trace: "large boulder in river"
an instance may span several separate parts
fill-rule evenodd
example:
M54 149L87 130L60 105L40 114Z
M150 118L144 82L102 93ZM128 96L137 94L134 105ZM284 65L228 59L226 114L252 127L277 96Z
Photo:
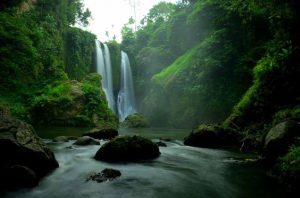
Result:
M281 123L280 123L270 129L265 138L263 150L263 154L266 160L272 162L274 162L278 157L283 155L287 153L289 148L294 141L295 141L295 137L299 136L300 134L300 126L297 122L293 121L286 121Z
M224 129L223 127L216 125L200 125L200 126L192 131L189 136L185 137L184 142L185 145L200 147L210 148L214 148L230 146L234 145L238 142L238 138L237 134L234 130L230 129Z
M150 126L149 122L148 121L145 117L140 114L136 113L132 114L126 117L124 121L121 124L122 127L127 128L145 128Z
M52 170L58 167L58 163L55 158L54 154L52 152L42 141L36 134L32 126L22 121L9 118L5 117L0 117L0 156L1 160L0 167L0 191L3 190L14 189L24 187L32 186L36 184L38 180L47 174Z
M83 136L87 136L97 139L111 139L117 136L118 136L118 130L117 130L113 128L95 128L91 130L84 133Z
M82 136L84 137L80 137L72 144L80 146L93 145L100 145L100 143L96 140L93 138L86 136Z
M139 136L121 136L123 137L118 137L104 144L97 152L94 159L98 160L111 162L130 161L142 160L151 159L157 158L160 154L158 146L150 140Z

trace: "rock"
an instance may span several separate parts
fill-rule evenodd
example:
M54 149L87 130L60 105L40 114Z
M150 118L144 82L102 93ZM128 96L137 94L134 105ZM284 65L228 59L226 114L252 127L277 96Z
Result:
M159 141L160 142L156 142L155 144L160 147L167 147L167 144L163 142Z
M100 172L101 173L97 173L90 175L87 179L87 181L91 181L89 180L95 181L99 183L106 181L110 181L115 179L116 178L121 176L121 172L119 170L111 169L105 169Z
M72 136L57 136L59 137L55 137L53 140L53 142L57 142L61 143L70 141L71 140L76 140L79 138Z
M56 160L54 155L50 149L46 147L46 146L36 134L32 126L22 121L14 119L1 117L0 120L0 154L1 158L0 169L0 188L3 187L5 191L10 187L26 187L34 185L44 176L54 169L58 167L58 163ZM8 184L8 181L12 181L12 184Z
M68 142L69 141L67 137L65 136L57 136L59 137L55 137L53 140L53 142Z
M118 132L117 130L112 128L103 129L97 128L95 128L91 130L84 133L83 136L87 136L97 139L111 139L117 136L118 136Z
M293 121L286 121L281 123L280 123L270 129L265 138L263 150L263 157L264 155L266 161L273 162L280 156L281 156L287 153L290 146L296 139L296 136L300 134L300 126L297 122Z
M149 123L147 119L143 116L137 113L133 114L132 114L126 117L124 121L121 123L121 127L128 128L145 128L149 127Z
M82 136L84 137L79 137L75 143L74 141L74 145L84 146L89 145L100 145L100 143L96 140L93 138L86 136Z
M168 141L166 142L172 141L172 139L168 137L160 137L159 140L164 141Z
M142 160L151 159L157 158L160 154L158 146L155 144L150 140L142 137L136 136L131 137L129 136L125 136L121 137L118 137L104 144L97 152L94 159L99 160L111 162L130 161Z
M199 127L191 132L190 135L185 138L184 139L184 144L186 145L199 147L212 148L216 148L230 146L238 143L238 138L237 136L232 130L228 129L224 129L223 127L216 125L200 125Z
M12 190L15 189L27 187L33 187L37 185L38 183L38 179L34 171L27 167L26 166L14 165L6 170L2 179L5 178L5 184L7 188Z
M30 114L31 120L35 125L48 126L81 126L79 127L88 126L118 126L118 121L116 115L107 107L106 103L105 95L98 83L102 80L98 74L91 74L80 82L75 80L65 81L52 87L53 90L58 89L63 91L59 93L51 93L46 91L40 96L36 97L35 101L30 108ZM89 89L84 89L85 85L89 87Z

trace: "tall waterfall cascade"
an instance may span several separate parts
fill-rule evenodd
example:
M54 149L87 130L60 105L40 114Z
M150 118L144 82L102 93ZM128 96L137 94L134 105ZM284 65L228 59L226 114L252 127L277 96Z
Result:
M113 92L112 70L111 66L110 55L108 47L106 44L102 44L104 45L104 50L102 49L101 44L97 39L96 42L96 57L97 73L101 75L102 76L101 85L102 83L102 88L106 96L106 100L107 98L109 108L111 108L114 112L118 112L116 110L116 105Z
M118 96L118 108L119 120L122 121L129 115L136 112L135 99L134 94L134 90L132 76L131 68L128 56L125 52L121 51L121 83L120 90Z
M120 89L117 98L117 104L115 101L115 97L113 91L112 68L109 49L106 44L101 45L100 41L96 40L96 57L97 73L102 76L101 85L102 83L102 88L106 96L108 102L109 108L113 110L116 113L118 113L119 119L120 121L124 121L127 116L136 112L134 89L131 69L130 62L128 56L125 52L121 51L120 78Z

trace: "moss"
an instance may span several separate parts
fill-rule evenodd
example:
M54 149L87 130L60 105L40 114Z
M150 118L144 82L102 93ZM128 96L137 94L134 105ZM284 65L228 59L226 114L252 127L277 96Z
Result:
M112 126L117 127L117 119L115 114L109 109L103 92L100 86L100 76L97 74L89 74L82 82L72 81L63 82L59 84L47 87L41 95L35 98L32 104L31 109L32 122L38 125L51 125L74 126Z
M189 136L185 137L184 142L185 145L187 145L199 147L214 148L229 147L234 147L239 146L240 137L238 133L234 130L230 128L225 128L219 125L208 125L202 124L192 131Z
M137 113L133 114L132 114L126 117L125 119L121 124L122 127L129 128L142 128L149 127L149 123L147 119L143 116Z

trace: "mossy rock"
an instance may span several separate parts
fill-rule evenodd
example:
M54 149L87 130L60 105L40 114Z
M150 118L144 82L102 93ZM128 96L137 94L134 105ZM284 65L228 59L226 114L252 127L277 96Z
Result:
M100 87L100 83L101 77L97 74L90 74L81 82L73 80L71 81L67 81L51 86L44 90L44 93L37 97L35 99L32 104L31 113L32 122L36 125L77 126L111 126L115 127L118 125L116 116L109 108L104 94Z
M92 129L84 133L83 136L87 136L97 139L111 139L117 136L118 136L118 130L113 128L95 128L93 129Z
M141 114L135 113L136 114L132 114L126 117L124 121L121 123L121 127L128 128L145 128L149 127L149 123L147 119L143 116Z
M266 160L266 162L270 163L274 163L279 156L281 156L285 155L288 151L289 147L296 141L296 137L299 136L300 126L297 122L293 121L286 121L281 123L280 123L270 129L265 138L263 150L263 154Z
M157 158L160 154L158 146L150 140L139 136L124 136L122 137L118 137L104 144L97 152L95 156L96 160L112 162L117 162L132 161L152 159Z
M85 136L81 137L80 137L72 144L79 146L95 145L100 145L100 142L95 139L91 137Z
M227 129L224 128L218 125L200 125L198 128L193 130L190 134L190 135L184 138L184 144L186 145L199 147L212 148L216 148L236 145L239 141L239 138L236 132L232 129L227 128Z

